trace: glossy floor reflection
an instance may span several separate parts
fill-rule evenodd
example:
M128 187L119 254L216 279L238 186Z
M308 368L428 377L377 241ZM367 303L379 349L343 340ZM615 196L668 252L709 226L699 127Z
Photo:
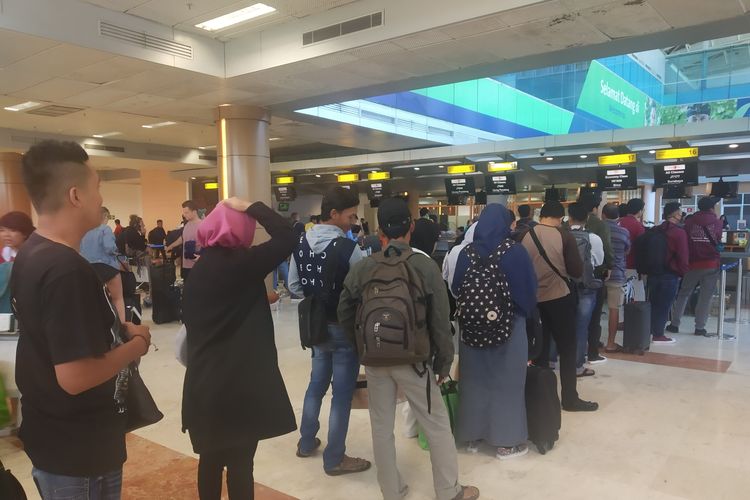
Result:
M591 414L563 413L563 427L558 445L544 457L533 449L525 458L499 462L488 448L473 456L460 449L461 481L479 486L485 499L665 499L745 499L750 491L750 462L745 458L750 445L750 326L740 324L738 341L732 342L693 336L691 318L686 318L676 345L656 346L645 357L623 356L595 366L596 376L578 380L582 398L600 402L601 410ZM130 441L130 458L125 471L125 499L195 499L195 464L189 440L180 430L180 400L184 370L174 358L173 340L178 324L154 326L154 340L160 349L143 360L141 372L166 417L161 423L139 431ZM362 474L335 478L324 475L320 456L302 460L294 456L298 434L292 434L261 443L256 457L255 480L283 494L259 491L257 499L294 498L305 500L375 500L380 498L375 469ZM309 374L309 353L299 347L296 306L286 303L274 314L281 367L298 419ZM429 456L412 440L401 437L401 421L398 417L396 435L400 468L411 489L409 500L433 499ZM347 453L372 460L368 411L353 409ZM11 438L0 439L0 458L18 474L31 492L29 461ZM323 411L320 436L325 444L328 400ZM728 333L735 333L735 325L727 325Z

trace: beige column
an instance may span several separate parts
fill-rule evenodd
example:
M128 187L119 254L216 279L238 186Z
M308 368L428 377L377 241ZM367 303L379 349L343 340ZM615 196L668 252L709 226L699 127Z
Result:
M4 214L10 211L20 211L32 216L32 211L31 202L22 180L21 168L22 155L14 152L0 152L0 215Z
M270 112L264 108L242 105L222 105L214 112L218 133L217 158L221 191L219 198L224 199L235 196L251 202L260 201L273 208L271 184L269 137L268 130L270 122ZM268 240L268 235L259 225L255 233L254 244L258 244ZM268 291L272 289L271 275L265 280Z

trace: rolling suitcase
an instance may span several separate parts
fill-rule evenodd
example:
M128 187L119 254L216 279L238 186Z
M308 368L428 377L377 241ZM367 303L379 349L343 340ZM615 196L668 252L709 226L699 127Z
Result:
M178 321L180 318L181 296L180 289L175 287L176 273L174 264L169 261L163 264L153 265L150 268L152 312L152 319L156 324L160 324Z
M544 454L553 448L559 437L559 430L561 426L561 405L557 390L557 377L552 369L528 366L525 391L528 431L529 438L536 446L540 454Z
M624 309L623 351L627 353L643 355L650 345L651 330L651 304L648 302L630 302L625 304Z

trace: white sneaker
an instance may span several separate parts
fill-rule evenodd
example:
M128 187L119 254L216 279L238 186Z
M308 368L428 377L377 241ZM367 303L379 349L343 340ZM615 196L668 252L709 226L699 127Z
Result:
M500 460L509 460L515 458L522 457L528 453L528 446L525 444L521 444L510 448L502 447L497 449L497 453L496 457Z

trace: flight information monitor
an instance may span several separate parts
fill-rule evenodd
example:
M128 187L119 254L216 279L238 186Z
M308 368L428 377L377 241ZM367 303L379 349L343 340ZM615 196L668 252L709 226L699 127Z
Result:
M450 177L445 179L446 192L449 198L460 196L475 196L475 185L474 178L469 176L463 176L461 177Z
M597 176L598 188L603 191L612 191L637 189L637 168L633 166L627 167L602 168L597 171Z
M485 190L487 194L495 195L504 194L502 195L512 194L516 194L515 174L511 173L495 173L486 175L485 180Z
M294 187L290 186L276 186L274 188L275 196L278 202L285 202L294 201L296 198L296 191Z
M662 165L658 165L654 166L654 184L657 188L662 187L679 185L686 186L693 186L698 184L698 172L697 163L689 163Z

